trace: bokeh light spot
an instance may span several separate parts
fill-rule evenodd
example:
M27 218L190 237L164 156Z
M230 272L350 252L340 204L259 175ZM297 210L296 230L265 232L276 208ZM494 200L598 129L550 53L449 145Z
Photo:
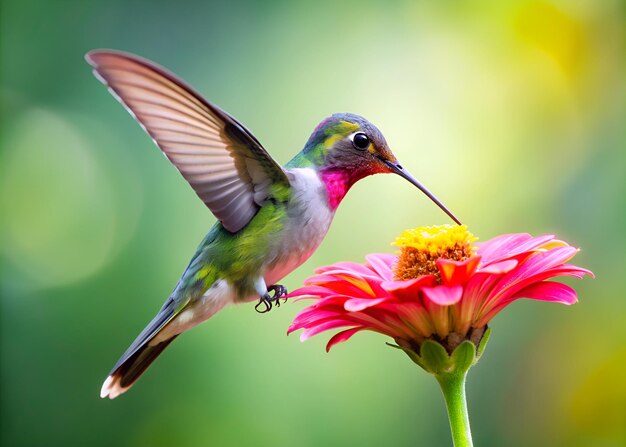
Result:
M103 181L104 176L90 150L89 143L72 124L57 114L41 109L32 109L22 116L6 137L6 150L0 169L0 203L7 212L4 217L1 250L11 263L28 278L27 285L38 286L60 285L80 279L99 269L107 259L115 236L116 226L113 200ZM23 282L25 278L13 278L13 280Z

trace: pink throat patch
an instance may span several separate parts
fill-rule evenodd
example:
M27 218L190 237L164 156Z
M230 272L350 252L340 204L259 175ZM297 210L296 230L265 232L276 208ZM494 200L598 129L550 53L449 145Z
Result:
M320 177L326 187L329 207L334 211L335 211L351 186L355 183L358 178L354 178L345 170L328 169L320 172Z

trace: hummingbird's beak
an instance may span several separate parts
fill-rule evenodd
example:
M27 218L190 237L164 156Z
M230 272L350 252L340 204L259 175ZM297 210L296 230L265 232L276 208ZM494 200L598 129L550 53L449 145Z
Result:
M462 225L460 221L450 212L446 206L445 206L430 192L416 179L399 164L399 163L386 160L381 157L380 156L380 160L393 172L399 175L411 183L419 189L436 204L438 205L441 210L442 210L459 225Z

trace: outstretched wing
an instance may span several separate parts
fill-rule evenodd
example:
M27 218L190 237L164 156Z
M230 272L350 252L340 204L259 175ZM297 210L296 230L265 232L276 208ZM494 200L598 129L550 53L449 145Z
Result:
M289 182L282 168L275 162L250 131L228 114L204 99L182 81L164 69L148 61L130 54L106 50L88 52L85 59L93 68L97 78L101 80L139 123L189 183L197 194L228 231L237 232L251 220L263 202L273 195L273 191L288 191L275 186L288 186Z

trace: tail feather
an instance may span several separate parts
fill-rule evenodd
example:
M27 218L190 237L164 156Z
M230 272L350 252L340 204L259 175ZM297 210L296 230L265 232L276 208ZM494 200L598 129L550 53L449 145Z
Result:
M128 390L132 385L150 365L161 353L177 336L174 336L170 338L154 345L145 344L122 363L107 377L102 387L100 395L102 398L107 397L113 399Z
M169 344L178 334L162 340L154 339L180 311L180 306L170 297L165 303L159 312L148 325L139 335L114 366L102 387L100 395L103 398L107 396L112 399L125 392Z
M128 390L141 375L161 353L178 335L212 316L228 303L233 301L234 292L229 284L224 280L218 280L202 295L202 299L191 302L191 294L173 295L168 298L158 313L139 335L117 362L109 374L102 387L100 395L112 399Z

